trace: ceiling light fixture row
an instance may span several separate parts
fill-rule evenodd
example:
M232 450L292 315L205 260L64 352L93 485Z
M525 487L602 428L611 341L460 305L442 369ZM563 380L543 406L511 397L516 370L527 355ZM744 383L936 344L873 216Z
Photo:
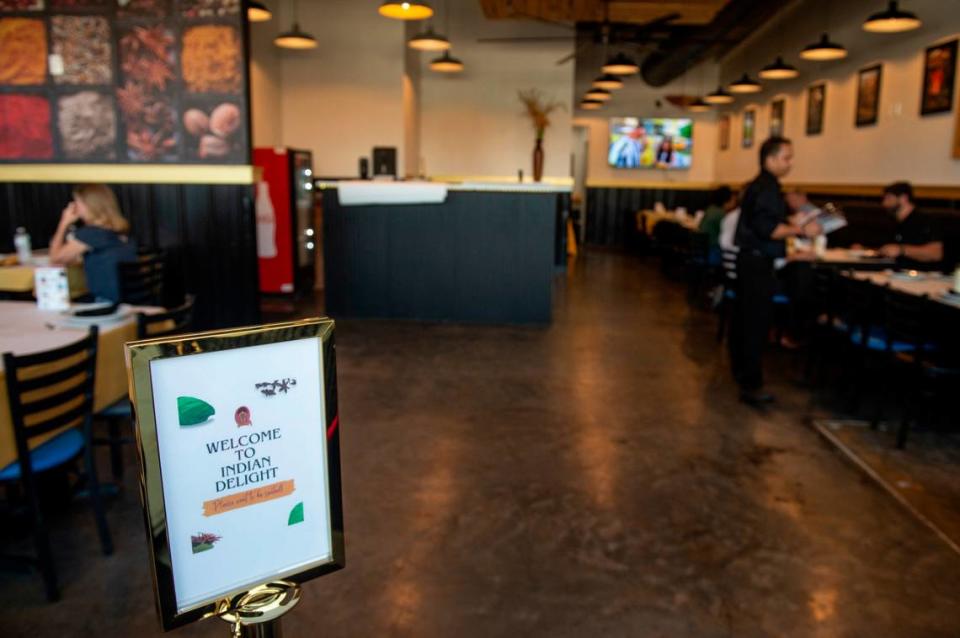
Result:
M624 76L635 74L639 72L639 67L633 59L621 52L609 57L602 67L602 74L596 78L580 103L580 108L584 110L598 110L608 101L612 98L612 92L624 87Z
M873 33L898 33L913 30L922 26L922 21L912 12L901 10L897 1L890 1L887 9L870 15L862 26L865 31ZM849 55L847 49L841 45L830 40L828 33L822 33L819 40L805 47L799 54L802 59L814 61L831 61L843 59ZM796 78L799 74L797 69L783 60L782 56L778 56L774 62L764 67L758 74L760 78L770 80L782 80ZM763 86L745 73L742 77L729 85L729 92L735 94L749 94L761 91ZM706 102L715 104L724 103L710 99L722 90L718 89L718 92L707 96Z
M451 74L462 72L465 67L464 63L450 53L452 45L447 37L435 31L432 24L428 23L425 28L407 41L407 46L418 51L441 52L443 54L430 61L429 67L432 71ZM388 1L381 4L379 11L380 15L390 18L402 20L423 20L433 17L435 13L431 6L424 2L404 2ZM449 9L446 10L447 29L449 32Z

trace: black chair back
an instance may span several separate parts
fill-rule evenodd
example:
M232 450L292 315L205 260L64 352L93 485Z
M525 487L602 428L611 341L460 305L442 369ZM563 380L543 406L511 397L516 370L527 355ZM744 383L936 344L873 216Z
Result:
M18 356L8 352L3 357L10 410L22 476L28 481L32 475L30 460L30 440L72 426L82 426L88 441L92 424L94 383L96 368L98 329L94 325L85 338L61 348L33 354ZM38 393L47 395L36 399Z
M820 320L825 324L829 324L837 314L838 296L838 285L836 271L832 268L813 265L811 286L812 290L811 301L811 309L813 317Z
M725 284L728 288L732 288L737 279L737 259L738 251L723 249L721 253L721 258Z
M139 339L158 338L189 332L193 324L193 319L195 299L194 295L187 295L185 302L179 307L155 314L137 313L137 331Z
M164 255L153 253L139 256L136 261L118 264L118 270L120 287L121 301L132 305L163 306L164 294Z
M920 364L931 338L929 318L932 309L930 300L925 296L917 296L886 289L884 299L884 317L887 347L887 351L892 353L896 348L907 349L914 354L914 360Z
M700 264L706 264L708 260L710 245L710 239L708 234L698 231L690 231L688 237L688 258Z
M930 301L928 309L932 327L930 338L935 347L926 353L926 360L939 371L955 375L960 374L960 334L957 329L958 309L939 302Z
M836 280L840 283L838 292L839 298L842 302L838 308L838 314L851 331L859 331L859 344L865 346L875 327L882 325L884 308L884 290L869 282L855 279L851 277L840 277Z
M82 454L85 468L83 484L88 490L103 553L108 556L114 549L102 505L92 448L92 424L98 339L98 329L93 325L85 338L61 348L19 357L8 352L3 355L9 403L20 469L19 479L24 487L37 554L36 560L22 559L38 565L44 579L48 600L53 601L59 597L59 589L49 539L40 504L40 496L35 477L30 441L44 435L57 436L78 427L82 428L83 443L76 446L77 455ZM66 457L63 462L74 460Z

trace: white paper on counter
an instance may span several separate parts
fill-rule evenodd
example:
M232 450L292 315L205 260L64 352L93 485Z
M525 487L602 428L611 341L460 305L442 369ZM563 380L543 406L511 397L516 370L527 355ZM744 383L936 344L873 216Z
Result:
M343 181L338 183L339 201L341 206L373 205L386 204L440 204L446 200L448 188L446 184L426 182L385 182L363 181Z

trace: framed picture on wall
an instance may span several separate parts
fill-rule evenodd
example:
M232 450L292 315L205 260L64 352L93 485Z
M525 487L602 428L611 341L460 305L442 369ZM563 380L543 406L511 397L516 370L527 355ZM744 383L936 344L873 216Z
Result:
M823 124L825 104L825 93L826 85L822 82L808 87L807 96L806 134L809 136L822 134L823 129Z
M730 128L731 120L730 115L724 115L720 117L719 124L719 147L721 151L729 149L730 135Z
M770 136L783 136L784 134L785 99L781 98L771 102L770 121Z
M878 64L860 70L858 74L856 112L855 125L859 127L876 124L878 119L881 80L882 76L882 65Z
M756 110L753 108L744 109L743 115L742 130L742 148L751 148L753 145L755 133L756 121Z
M953 151L952 155L954 159L960 159L960 109L958 109L955 124Z
M951 111L952 107L957 59L958 41L954 40L927 48L924 57L924 67L923 88L921 102L921 115L927 115Z

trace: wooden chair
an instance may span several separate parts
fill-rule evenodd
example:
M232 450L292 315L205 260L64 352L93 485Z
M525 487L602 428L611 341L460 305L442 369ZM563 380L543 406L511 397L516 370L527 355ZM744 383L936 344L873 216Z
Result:
M3 358L10 409L17 451L17 460L0 470L0 482L22 486L38 558L19 558L39 567L44 580L48 601L59 599L59 589L46 524L40 504L37 475L73 464L82 454L85 476L103 553L108 556L113 550L112 539L105 519L91 444L92 412L98 338L98 329L92 326L88 336L73 344L53 350L22 356L5 353ZM52 434L50 438L31 450L29 442Z
M136 261L118 264L118 272L120 288L120 301L127 304L149 306L164 306L164 255L160 253L139 255Z
M195 300L194 295L188 295L183 304L176 308L153 314L137 313L137 339L160 338L188 332L192 329ZM123 436L121 432L125 423L132 422L132 414L128 398L123 398L97 413L96 418L107 422L108 438L93 438L94 444L109 446L110 450L112 476L116 482L123 478L122 446L134 442L131 437Z

